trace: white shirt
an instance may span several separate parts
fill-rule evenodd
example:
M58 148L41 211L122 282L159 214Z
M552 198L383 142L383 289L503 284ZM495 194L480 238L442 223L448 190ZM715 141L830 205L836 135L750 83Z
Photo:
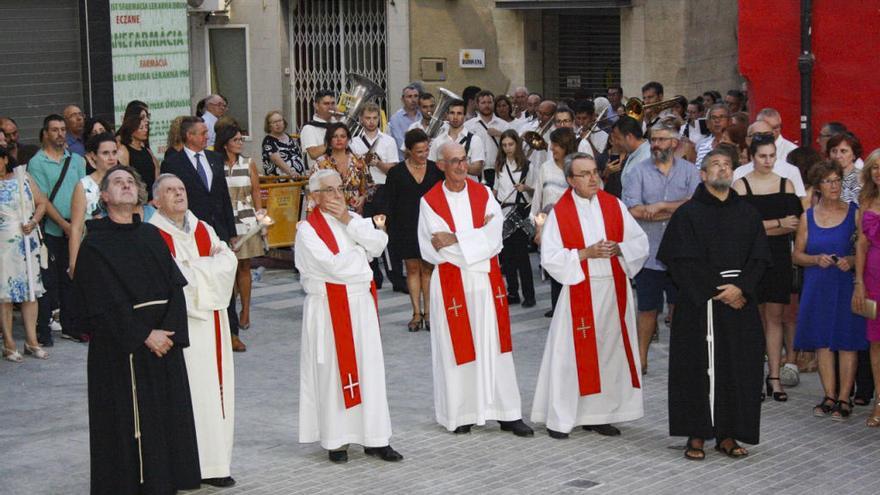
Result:
M204 169L207 179L209 192L213 179L213 171L211 165L206 156L204 150L197 152L185 147L183 149L196 172L199 176L199 170L195 156L197 154L199 155L199 159Z
M213 115L210 111L205 111L202 118L207 127L208 133L208 138L207 147L213 147L215 143L216 135L215 127L218 117Z
M554 205L569 186L565 178L562 168L556 165L555 161L551 158L543 163L536 171L534 185L534 194L531 205L530 216L533 218L546 207Z
M509 123L492 114L487 122L481 114L465 122L464 126L468 130L481 138L485 147L485 155L484 168L494 168L499 150L500 142L500 137L493 137L488 134L488 127L502 132L512 127Z
M522 172L521 170L516 170L516 163L508 159L506 163L496 176L494 184L495 195L499 203L514 203L516 200L515 185L520 183ZM530 165L524 184L534 188L535 186L535 178L538 172L534 167ZM531 201L532 194L524 191L525 202ZM513 206L502 206L502 211L506 214ZM513 183L511 180L511 175L513 178Z
M376 131L376 135L374 139L370 139L366 134L353 138L349 145L352 152L361 156L367 153L369 147L378 140L380 141L374 146L374 151L381 162L396 163L398 156L396 145L394 138L380 131ZM371 165L370 170L374 183L379 184L385 184L386 180L386 175L377 167ZM369 144L369 146L364 142L365 138Z
M804 197L806 194L800 171L796 166L788 163L783 159L777 158L773 168L774 173L791 181L794 187L795 193L798 197ZM752 161L735 169L733 175L733 182L754 171L754 165Z
M536 126L534 129L532 128L537 120L533 117L522 117L515 119L511 122L511 126L516 129L519 134L521 135L528 130L536 130Z
M776 151L777 157L783 161L785 161L789 153L797 147L797 145L790 141L786 139L780 134L778 138L775 141Z
M581 153L586 153L595 157L596 153L601 153L605 150L609 138L609 134L597 127L590 135L587 139L582 139L579 144L577 151ZM595 152L593 151L593 147L595 147ZM592 142L592 148L590 145Z
M326 132L325 128L306 124L303 126L300 132L300 143L309 169L313 169L315 167L316 161L311 158L308 153L308 148L319 146L323 146ZM313 115L312 120L316 122L328 123L329 122L315 115Z
M468 158L471 162L485 160L485 153L484 144L478 135L473 135L467 129L463 127L456 140L456 141L464 146L464 142L468 135L472 135L470 146L467 154ZM441 146L453 140L448 133L449 129L447 127L446 132L443 132L431 141L431 145L429 151L428 160L437 161L439 154L439 150Z

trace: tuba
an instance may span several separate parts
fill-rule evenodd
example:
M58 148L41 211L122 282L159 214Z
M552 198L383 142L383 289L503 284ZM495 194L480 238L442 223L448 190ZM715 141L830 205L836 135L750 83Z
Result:
M359 135L362 131L360 124L358 120L365 104L373 100L378 99L383 97L385 93L381 86L363 76L353 73L347 74L347 84L348 92L341 93L339 99L335 115L339 116L339 121L347 126L352 136Z
M445 121L445 116L452 101L457 100L461 100L460 96L442 87L438 89L439 97L426 132L429 138L433 139L438 135Z

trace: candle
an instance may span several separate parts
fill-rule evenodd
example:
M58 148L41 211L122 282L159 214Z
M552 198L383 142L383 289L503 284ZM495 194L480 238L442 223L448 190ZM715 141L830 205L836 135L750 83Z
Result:
M379 214L372 217L373 221L377 228L382 229L380 230L385 230L386 218L387 217L383 214Z

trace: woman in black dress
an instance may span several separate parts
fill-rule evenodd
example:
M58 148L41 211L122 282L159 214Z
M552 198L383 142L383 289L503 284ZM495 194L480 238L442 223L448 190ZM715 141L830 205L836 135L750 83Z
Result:
M429 284L433 265L423 260L420 253L418 238L418 222L421 197L437 183L443 180L443 175L433 162L427 160L429 148L429 137L420 129L413 129L405 134L405 146L409 157L389 170L385 183L388 231L391 249L405 262L408 288L413 310L413 316L407 327L411 333L423 328L429 330Z
M129 166L136 170L145 184L148 198L152 200L152 185L160 173L160 164L149 148L150 119L142 113L132 113L125 118L118 132L118 138L120 146L118 150L118 162L123 165Z
M782 356L783 332L782 322L785 305L789 303L793 284L792 245L792 233L796 231L802 210L801 201L795 194L792 182L773 172L776 156L776 149L773 138L756 135L749 146L749 152L754 164L754 170L733 184L733 189L760 212L774 264L766 270L758 286L757 296L764 327L768 365L768 374L766 380L766 394L776 401L787 401L787 396L782 387L779 377Z

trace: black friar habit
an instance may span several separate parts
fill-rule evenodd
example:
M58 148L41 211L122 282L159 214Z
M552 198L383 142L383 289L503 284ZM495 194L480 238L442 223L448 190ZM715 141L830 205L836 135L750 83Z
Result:
M87 365L90 433L91 494L173 494L180 490L200 487L200 471L189 386L182 349L188 345L186 302L182 288L186 283L157 229L153 225L141 223L136 215L132 224L117 224L106 218L87 222L88 233L79 251L74 282L79 301L92 331ZM160 359L146 347L145 341L153 328L173 331L174 347ZM132 400L136 390L137 404Z
M656 257L665 264L679 289L679 294L671 326L668 391L670 435L722 440L730 438L749 444L758 444L765 341L756 299L756 286L772 260L760 214L731 189L726 200L721 202L700 183L691 200L680 207L671 218ZM732 283L741 289L748 303L738 311L719 301L713 301L714 343L714 428L710 408L709 352L707 346L707 301L721 292L716 287Z

